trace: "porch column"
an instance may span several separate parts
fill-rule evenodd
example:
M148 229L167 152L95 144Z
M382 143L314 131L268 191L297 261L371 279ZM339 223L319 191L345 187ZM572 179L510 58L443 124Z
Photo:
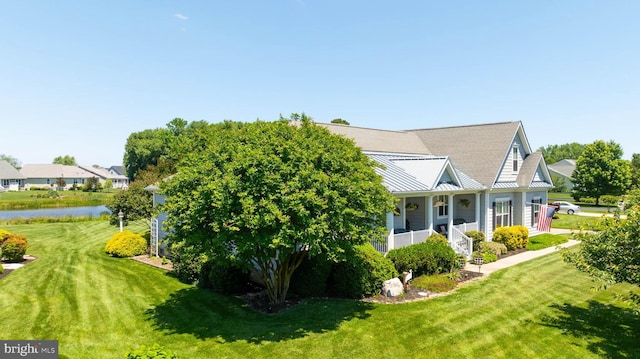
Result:
M392 212L388 212L386 215L386 224L387 234L388 234L390 230L394 228L394 217L393 210Z
M481 231L482 225L481 227L482 222L480 217L481 213L480 200L480 193L476 193L475 196L475 220L478 224L478 230Z
M453 235L453 230L454 208L454 204L453 200L454 196L453 194L449 194L448 197L448 211L449 211L448 215L447 238L449 242L451 242Z
M529 226L526 221L526 216L527 208L531 207L526 205L526 192L522 192L521 195L521 205L518 207L521 208L521 216L520 223L518 224L525 226L525 227L529 227Z
M491 210L491 205L489 191L485 191L485 202L484 206L485 210L484 227L484 231L487 241L490 241L490 237L489 234L491 230L491 226L490 225L491 221L491 217L493 214Z
M428 198L427 196L426 213L426 228L432 231L433 231L433 196L429 196Z

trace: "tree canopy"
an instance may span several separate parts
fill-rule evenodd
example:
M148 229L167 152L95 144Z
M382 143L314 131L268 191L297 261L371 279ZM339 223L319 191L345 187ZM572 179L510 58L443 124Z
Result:
M572 263L580 270L586 272L605 283L626 282L640 286L640 207L635 206L627 214L627 218L623 219L618 216L611 218L604 218L602 224L602 230L595 232L583 232L577 235L577 239L581 241L578 251L565 251L563 255L566 261Z
M161 172L156 166L149 166L144 170L140 171L136 180L132 182L126 190L120 191L113 196L106 207L111 211L110 224L115 225L119 224L118 212L122 211L124 216L123 221L125 225L130 221L143 219L149 221L153 213L153 196L152 192L145 190L146 187L159 183L162 177Z
M579 158L583 151L586 145L581 144L575 142L566 144L558 145L549 145L545 147L540 147L537 151L542 153L544 157L547 164L552 164L560 161L564 159L575 159Z
M71 166L76 166L78 165L74 156L66 155L62 156L58 156L53 159L52 164L59 164Z
M595 142L586 146L582 154L576 161L576 168L573 174L574 186L573 190L574 198L591 197L596 198L596 205L598 205L600 197L604 195L619 195L623 194L630 188L631 182L631 167L629 161L621 159L623 152L620 146L614 142L595 141Z
M334 259L343 258L354 246L384 235L385 214L393 209L393 198L383 185L381 177L375 172L374 162L361 152L351 140L332 134L326 129L314 123L304 114L274 122L257 122L238 127L220 128L204 150L194 152L182 162L176 175L162 186L167 197L164 207L168 214L167 225L171 228L170 245L186 245L209 256L232 256L258 269L272 303L279 304L285 300L292 274L306 256L323 253ZM291 125L290 119L301 121Z

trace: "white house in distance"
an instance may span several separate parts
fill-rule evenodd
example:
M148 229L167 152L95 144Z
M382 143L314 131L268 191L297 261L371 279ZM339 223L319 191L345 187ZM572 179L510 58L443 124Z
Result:
M127 176L120 174L114 172L105 168L100 167L84 166L78 166L79 168L84 170L93 174L98 178L100 183L103 185L105 184L107 180L111 180L114 188L120 189L124 189L128 188L129 180Z
M9 191L17 191L21 189L24 185L26 177L22 174L10 164L4 160L0 160L0 192Z
M572 159L564 159L548 166L550 173L558 176L565 181L565 182L569 191L573 189L574 185L572 177L574 172L576 168L576 160Z
M25 182L25 189L37 188L60 189L67 190L75 186L80 187L84 185L87 180L97 176L92 173L75 166L70 166L58 164L27 164L22 167L20 173L26 177ZM66 185L62 188L58 187L58 179L63 179Z
M535 233L540 204L548 202L548 192L553 186L547 166L541 153L532 151L521 122L503 122L476 125L396 131L357 127L337 124L318 124L327 128L333 133L352 139L368 156L383 166L377 171L383 178L384 185L399 200L395 212L387 214L387 242L374 244L380 252L385 253L392 249L422 242L435 232L446 235L449 243L456 252L470 256L472 248L471 239L463 233L472 230L482 231L491 240L494 229L504 226L521 225L527 227L531 233ZM166 234L162 227L164 215L152 220L151 241L159 244ZM162 203L164 198L155 187L147 189L154 191L154 203Z

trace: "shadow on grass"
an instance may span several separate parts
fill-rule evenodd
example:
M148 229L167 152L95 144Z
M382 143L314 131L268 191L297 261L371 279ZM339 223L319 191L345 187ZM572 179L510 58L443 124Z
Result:
M273 314L266 314L249 309L241 299L219 295L208 290L196 288L187 288L173 293L168 300L146 311L146 316L156 329L173 334L190 334L200 339L216 339L221 342L246 341L252 343L267 341L280 341L304 337L311 333L321 333L337 329L342 322L354 319L364 319L369 316L368 312L374 305L354 300L318 299L307 300L284 312Z
M620 308L612 305L605 304L595 301L589 301L586 308L579 307L568 304L561 305L555 304L550 306L557 311L557 315L545 316L540 324L560 329L565 333L589 342L587 349L601 357L610 358L640 358L640 317L631 309Z

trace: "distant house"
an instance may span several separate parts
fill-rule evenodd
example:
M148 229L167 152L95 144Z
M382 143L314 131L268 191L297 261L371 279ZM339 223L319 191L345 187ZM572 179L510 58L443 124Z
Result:
M40 188L45 189L67 190L73 187L80 187L84 185L88 179L95 177L97 175L75 166L70 166L58 164L31 164L23 166L20 172L25 178L25 189ZM65 185L60 185L61 179Z
M17 191L24 187L26 177L22 174L10 164L4 160L0 160L0 192L9 191Z
M559 177L564 181L569 191L573 189L574 185L572 177L574 172L576 168L576 160L572 159L565 159L548 166L550 173Z
M383 177L383 183L398 200L396 211L386 214L388 236L386 242L374 244L380 252L385 253L392 249L424 241L432 234L437 232L446 236L451 246L456 252L470 256L472 248L471 239L463 233L472 230L483 231L489 240L495 229L504 226L521 225L527 227L531 233L535 233L540 204L548 202L548 190L553 187L550 174L541 153L532 151L521 122L504 122L489 124L396 131L365 128L335 124L319 124L333 133L352 139L363 152L383 166L376 171ZM163 213L160 217L153 219L151 233L153 243L159 243L166 233L161 226L167 214ZM150 189L154 194L154 204L162 203L165 199L156 186Z
M126 176L126 172L124 166L111 166L108 170L110 173L120 175Z
M100 167L80 166L78 167L88 172L92 173L98 178L100 183L104 185L107 180L111 180L113 188L124 189L128 188L129 180L127 176L120 174L114 173L116 172L105 168Z

